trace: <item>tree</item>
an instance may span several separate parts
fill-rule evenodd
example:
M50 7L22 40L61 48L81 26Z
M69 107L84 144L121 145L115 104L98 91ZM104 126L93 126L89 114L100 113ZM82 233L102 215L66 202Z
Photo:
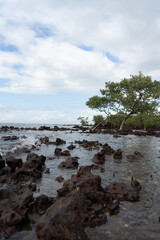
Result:
M97 115L93 116L93 121L95 125L99 124L100 123L104 124L106 121L106 119L101 115Z
M88 120L88 117L83 117L81 116L76 119L79 120L80 120L81 125L84 126L88 126L89 124L87 120Z
M86 103L87 106L93 109L97 109L97 110L106 112L108 114L109 112L116 113L122 112L124 115L120 128L122 130L125 122L131 115L135 115L139 113L143 114L144 113L148 114L152 112L153 113L156 111L159 104L160 96L160 81L154 80L153 82L150 76L144 76L140 71L138 75L131 75L129 79L125 78L119 82L115 83L110 81L105 83L105 89L100 90L102 96L94 96L89 99Z

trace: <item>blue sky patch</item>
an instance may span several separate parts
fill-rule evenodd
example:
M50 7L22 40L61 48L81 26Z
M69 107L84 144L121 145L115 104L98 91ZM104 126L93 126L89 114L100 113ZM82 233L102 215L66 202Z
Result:
M10 81L11 80L7 79L0 78L0 87L8 87L10 83Z
M113 55L109 52L107 52L106 55L106 57L110 60L115 63L120 63L120 62L119 58Z
M9 44L5 42L5 38L1 35L0 36L0 51L9 52L17 52L18 51L17 47L11 44Z
M48 26L37 23L38 24L34 24L32 27L33 30L35 31L37 39L38 38L43 38L45 39L54 35L52 31Z
M83 50L91 52L92 50L93 52L93 47L92 46L80 45L78 47Z

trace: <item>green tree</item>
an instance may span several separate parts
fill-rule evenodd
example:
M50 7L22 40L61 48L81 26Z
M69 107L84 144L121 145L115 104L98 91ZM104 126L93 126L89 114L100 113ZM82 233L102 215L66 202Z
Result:
M119 82L115 83L116 82L105 82L105 89L101 89L100 91L102 95L101 97L97 96L91 97L86 103L87 106L93 109L97 109L97 110L106 112L107 113L112 112L112 114L122 112L124 116L120 126L120 130L122 130L125 122L131 115L135 115L139 113L142 114L147 113L145 114L153 113L156 111L159 104L160 96L160 81L154 80L153 82L150 76L144 76L140 71L138 75L131 75L129 79L125 78Z
M84 126L88 126L89 125L88 121L88 117L83 117L81 116L76 119L79 120L80 120L81 125Z
M95 125L99 124L100 123L104 124L106 121L106 119L101 115L94 115L93 117L93 121Z

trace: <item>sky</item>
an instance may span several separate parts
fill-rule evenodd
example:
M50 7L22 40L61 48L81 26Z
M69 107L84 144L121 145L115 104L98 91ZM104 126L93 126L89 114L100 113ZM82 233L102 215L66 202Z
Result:
M160 1L158 0L89 0L20 0L0 0L0 123L50 123L57 124L78 123L77 117L82 116L88 116L91 123L93 116L99 113L88 108L84 103L91 97L99 94L99 89L103 89L106 81L112 81L117 82L133 74L138 74L140 70L145 75L152 76L153 80L160 80Z

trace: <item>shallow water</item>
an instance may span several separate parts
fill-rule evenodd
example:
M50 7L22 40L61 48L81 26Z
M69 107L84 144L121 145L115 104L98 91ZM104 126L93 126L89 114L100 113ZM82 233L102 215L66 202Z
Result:
M78 144L75 144L75 140L96 140L103 144L108 143L115 151L120 147L123 151L123 156L122 160L114 160L113 155L107 156L104 166L106 172L102 173L97 169L93 172L100 175L102 179L102 186L105 186L114 181L121 181L130 184L132 177L136 179L141 183L142 187L140 194L140 201L135 203L121 202L119 214L112 216L108 216L108 220L106 224L95 228L87 228L86 231L91 240L116 239L123 240L156 239L160 239L160 221L159 223L160 211L159 203L160 201L160 189L159 185L160 179L160 138L146 136L148 137L141 137L132 135L122 136L119 138L115 138L111 135L105 134L92 134L76 132L64 131L53 132L49 131L11 131L13 132L0 133L1 149L1 154L5 155L6 153L11 152L25 160L27 154L21 153L20 149L25 146L30 149L40 137L48 136L51 141L55 141L57 137L58 137L66 141L66 144L60 146L63 150L67 149L67 146L73 142L76 146L76 148L70 152L72 157L79 156L79 166L88 165L94 163L90 160L94 157L92 156L100 150L96 149L91 151L87 151ZM46 167L50 169L50 174L44 173L42 178L38 183L38 189L35 193L35 197L43 193L49 196L56 196L56 190L60 188L63 184L55 181L56 176L62 175L66 181L73 174L77 172L76 170L62 170L57 167L61 161L65 160L67 157L61 157L50 160L48 160L54 156L55 145L49 145L49 146L42 144L39 148L32 151L38 154L44 154L47 158L46 163ZM33 231L24 231L9 239L15 240L26 239L36 239ZM15 135L20 136L26 135L27 139L21 138L14 142L3 142L1 136ZM134 153L134 151L139 151L145 156L136 160L128 160L126 155Z

